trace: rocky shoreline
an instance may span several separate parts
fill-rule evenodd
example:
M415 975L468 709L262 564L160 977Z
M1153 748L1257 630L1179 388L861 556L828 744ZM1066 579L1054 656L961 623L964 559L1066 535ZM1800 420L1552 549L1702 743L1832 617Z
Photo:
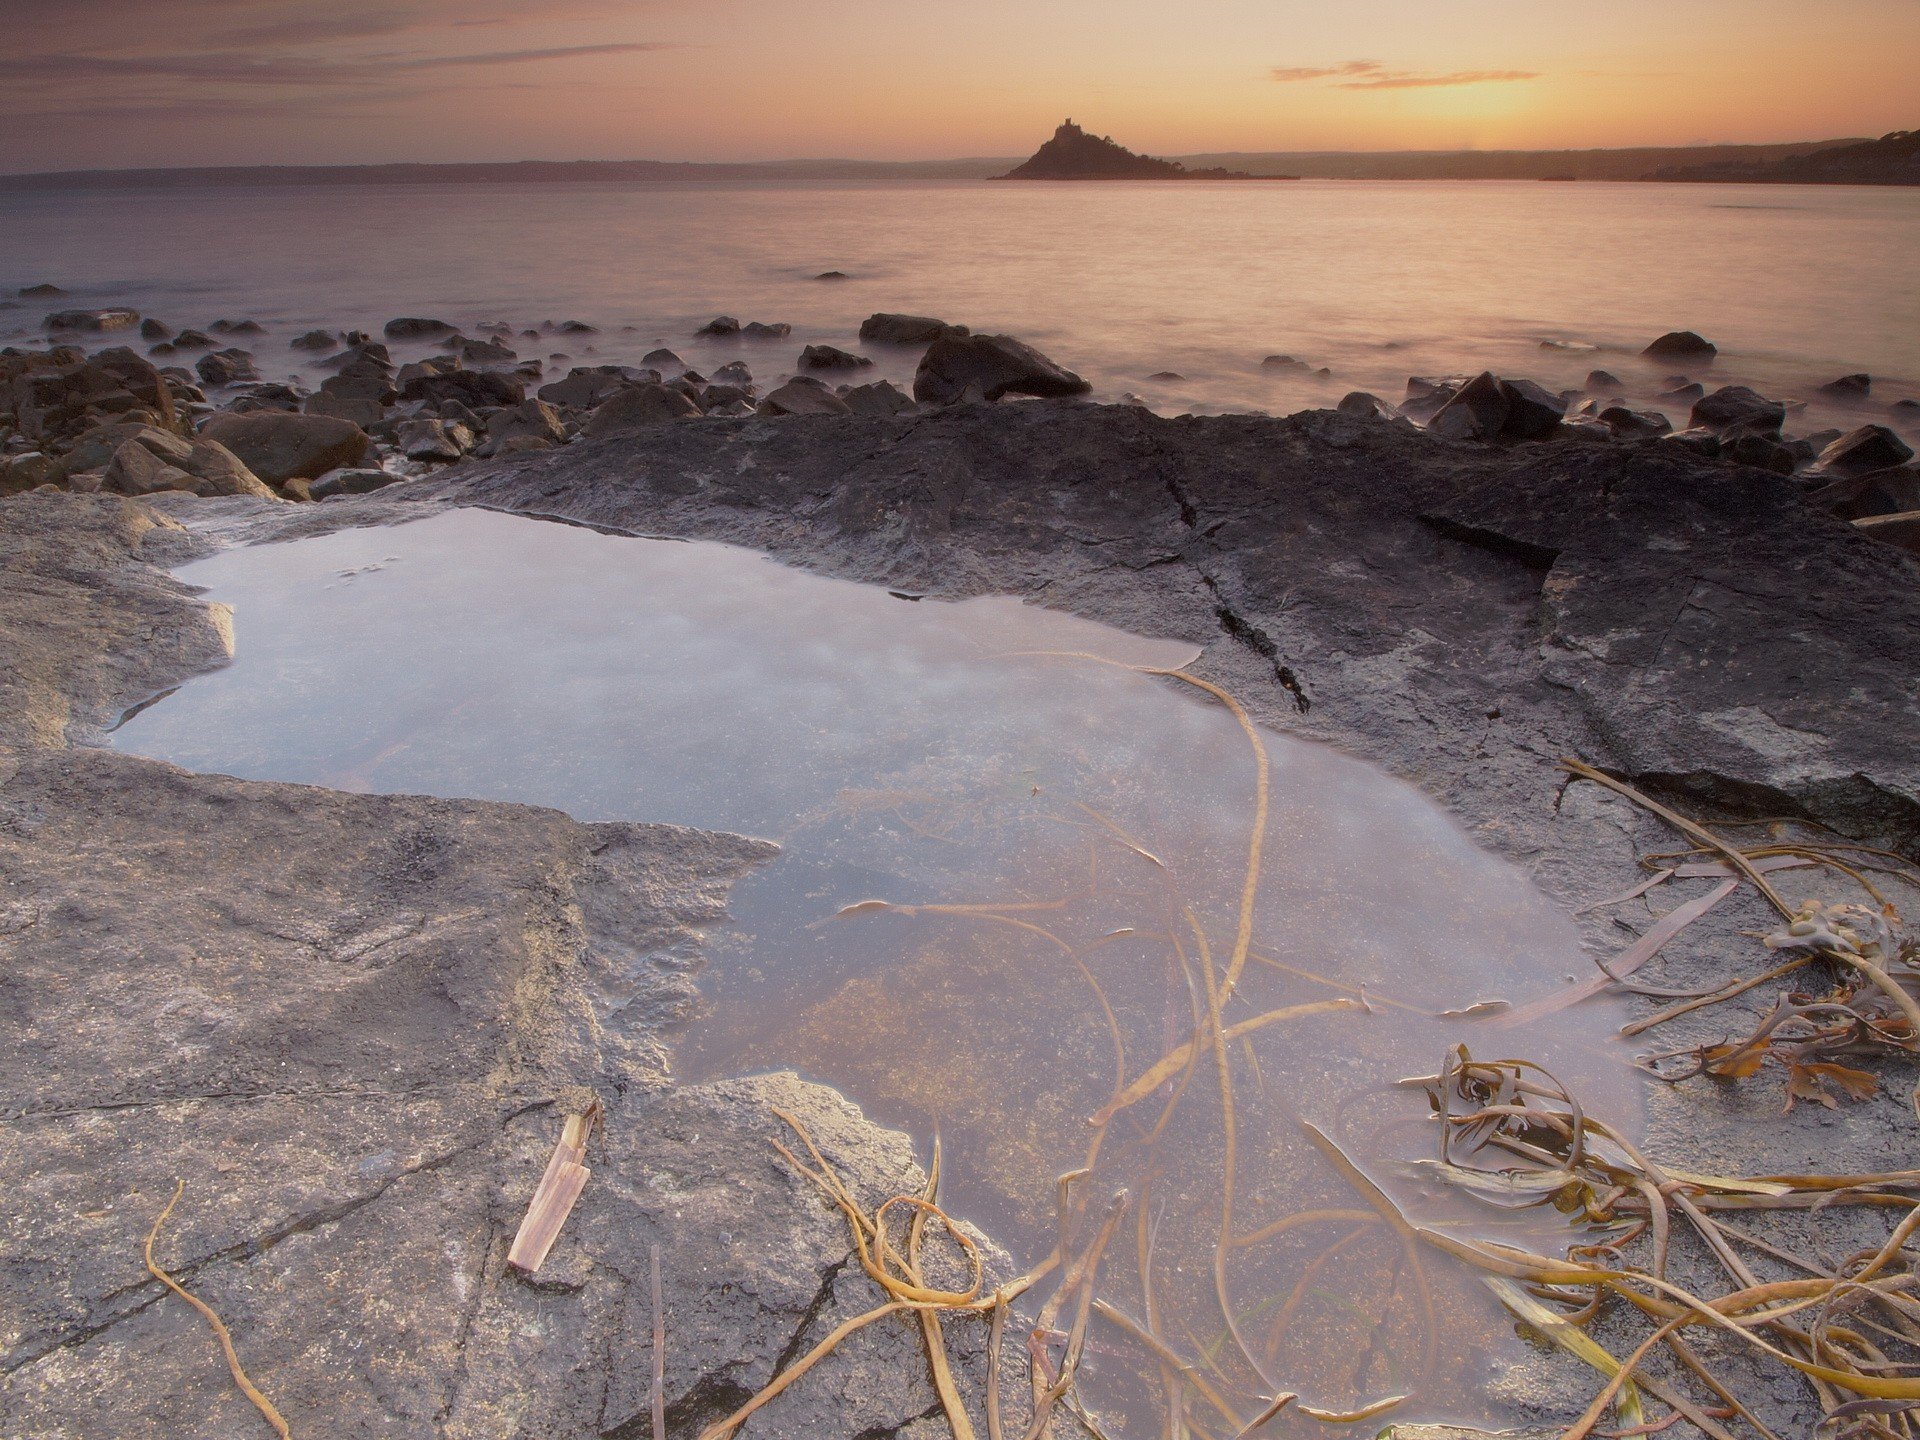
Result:
M769 1101L800 1110L866 1199L918 1185L911 1147L827 1091L781 1076L686 1088L670 1078L661 1030L691 996L702 928L722 917L728 884L771 853L761 842L641 823L596 825L513 805L362 795L200 776L96 748L122 710L225 660L231 627L165 568L211 548L405 520L425 506L483 505L622 529L732 541L832 573L922 595L1019 594L1111 624L1206 645L1197 673L1234 691L1264 723L1336 744L1422 786L1572 913L1626 886L1673 837L1646 813L1555 768L1570 753L1698 812L1789 816L1910 857L1920 854L1918 509L1911 453L1887 427L1789 439L1787 407L1748 393L1701 392L1682 432L1608 401L1602 376L1579 398L1492 376L1422 379L1400 407L1357 395L1336 414L1172 419L1069 399L1085 382L1017 342L909 316L869 322L928 348L915 390L796 377L760 395L753 376L582 367L534 392L480 341L447 333L445 359L396 365L389 343L432 336L348 337L315 393L165 372L121 346L0 356L9 450L0 509L0 618L14 650L0 680L0 945L15 1002L0 1025L6 1092L0 1414L20 1433L215 1435L252 1422L203 1335L140 1266L140 1241L176 1177L188 1183L170 1254L244 1338L250 1368L302 1433L645 1435L647 1247L660 1244L673 1327L666 1389L675 1440L729 1411L810 1342L871 1303L838 1217L764 1145ZM1883 1171L1912 1149L1911 1074L1892 1066L1872 1099L1781 1114L1777 1088L1702 1079L1649 1088L1644 1144L1675 1167L1738 1174ZM874 1327L767 1411L752 1433L944 1434L915 1331ZM565 1110L590 1090L609 1110L592 1186L538 1283L507 1273L503 1251ZM1644 973L1671 990L1750 972L1763 906L1739 893ZM1581 1366L1544 1353L1502 1378L1503 1398L1542 1425L1570 1419L1593 1389ZM1733 1359L1757 1413L1785 1433L1818 1413L1801 1383ZM1658 918L1648 904L1579 916L1590 952L1605 958ZM980 1396L985 1327L953 1327L963 1393ZM1714 1012L1676 1023L1670 1043L1710 1043L1730 1021ZM1833 1216L1836 1249L1869 1242L1867 1222Z

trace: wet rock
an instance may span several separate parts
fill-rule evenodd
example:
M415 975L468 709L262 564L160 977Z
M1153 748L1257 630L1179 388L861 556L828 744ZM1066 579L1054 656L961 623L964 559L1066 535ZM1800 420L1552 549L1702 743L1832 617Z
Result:
M588 323L575 319L571 319L560 323L556 328L558 333L580 335L588 335L601 333L598 328Z
M782 339L791 335L791 325L784 322L765 323L761 322L750 322L741 327L740 334L743 338L758 339Z
M1818 393L1840 400L1868 399L1871 391L1871 376L1866 373L1856 373L1833 380L1818 387Z
M414 375L398 388L401 400L437 402L453 399L476 409L519 404L525 397L525 385L515 378L493 371L452 370L444 373Z
M494 339L478 340L457 336L448 342L448 348L463 364L479 366L503 364L517 360L519 355L510 347Z
M200 358L194 368L202 382L210 386L223 387L254 380L258 378L252 355L243 349L230 348L212 352Z
M842 281L852 279L847 273L839 270L830 270L814 276L816 280L825 281Z
M383 327L382 333L388 340L414 341L440 339L456 335L457 327L438 319L423 317L400 317L389 320Z
M378 400L359 396L333 394L323 391L305 398L300 407L305 414L328 416L352 422L363 429L371 429L385 418L385 408Z
M841 397L853 413L867 415L894 415L916 409L914 399L890 381L880 381L848 388Z
M1719 457L1722 451L1722 440L1718 432L1698 426L1675 432L1665 437L1666 441L1702 458L1710 459Z
M663 375L684 373L688 368L683 360L672 349L658 348L643 356L640 363L644 367L658 371Z
M1792 451L1777 440L1755 430L1735 431L1729 436L1723 436L1722 457L1734 463L1770 471L1782 475L1791 475L1797 467L1797 461Z
M56 285L48 283L42 283L18 289L16 293L21 298L34 299L57 298L66 296L69 292Z
M106 417L142 415L167 428L176 420L172 394L163 377L148 360L125 347L114 347L87 358L64 348L11 362L0 356L0 408L13 412L21 435L44 450L78 435Z
M966 326L950 324L932 317L882 312L871 315L860 326L859 337L863 342L898 345L928 344L947 336L964 336L970 333Z
M1589 393L1606 396L1613 396L1623 394L1626 388L1621 380L1608 371L1597 369L1589 372L1584 383L1584 389Z
M315 352L325 351L333 349L339 344L339 340L333 333L323 330L311 330L289 341L290 348Z
M1175 372L1169 371L1162 371L1151 374L1146 378L1150 382L1167 383L1184 382L1186 377Z
M1276 354L1265 356L1261 362L1262 368L1270 370L1307 372L1312 368L1305 362L1290 355Z
M140 496L171 490L192 492L194 484L193 477L159 458L150 450L130 440L121 446L112 458L102 477L102 488L109 493Z
M818 344L805 347L800 355L800 364L805 368L827 370L847 370L871 367L873 362L870 358L829 345Z
M401 422L397 428L396 446L407 459L425 463L451 463L462 458L466 450L449 431L448 422L435 419L414 419Z
M332 469L358 465L370 454L371 440L358 425L332 416L271 412L243 414L224 413L211 416L200 426L200 434L225 446L262 480L275 486L293 478L312 479Z
M189 328L179 331L169 343L177 350L202 349L211 349L216 343L212 337L199 330Z
M1636 410L1624 405L1615 405L1604 408L1597 418L1607 426L1618 439L1658 438L1670 434L1673 429L1671 422L1661 412Z
M1897 466L1878 471L1830 480L1808 494L1809 502L1843 518L1852 520L1905 513L1920 510L1920 472L1909 466Z
M820 386L797 377L770 392L759 403L757 413L776 416L795 415L844 415L853 413L847 401Z
M1861 532L1892 546L1920 555L1920 508L1905 513L1866 518L1855 523Z
M754 383L752 374L745 362L736 360L720 366L710 378L713 382L737 387L751 391Z
M1464 385L1435 412L1426 425L1431 432L1453 440L1492 440L1501 434L1507 422L1510 402L1502 382L1490 372L1483 372Z
M731 316L722 315L715 318L699 329L698 334L713 336L729 336L738 335L742 330L741 321Z
M537 397L551 404L573 409L594 409L622 391L640 383L660 381L659 372L614 365L572 368L565 378L542 386Z
M1388 420L1398 418L1399 412L1396 407L1368 392L1355 391L1344 396L1335 408L1339 413L1361 419Z
M1401 406L1402 412L1415 421L1425 423L1459 392L1471 377L1428 377L1409 377Z
M141 321L140 334L142 338L151 341L165 341L170 339L173 333L169 327L155 319L148 318Z
M587 438L596 440L631 433L664 423L698 417L701 413L697 404L682 392L656 382L644 382L626 387L602 404L594 411L583 432Z
M1704 386L1697 382L1691 382L1659 393L1656 398L1661 403L1674 406L1686 405L1690 406L1705 396Z
M1648 358L1698 362L1711 362L1717 355L1717 347L1696 333L1690 331L1668 332L1650 343L1641 353Z
M517 405L496 410L487 419L486 444L481 453L487 455L502 453L513 442L530 440L539 442L534 448L549 448L566 442L567 432L554 408L538 398L528 398ZM520 449L531 448L521 444Z
M1617 438L1612 429L1594 415L1573 415L1563 420L1561 425L1553 433L1553 438L1562 441L1575 441L1585 443L1611 443Z
M1814 472L1824 477L1852 477L1903 465L1914 458L1914 451L1899 436L1884 426L1868 423L1835 439L1820 452L1814 466Z
M300 411L302 396L290 386L276 383L252 383L242 387L224 408L236 413L246 413L266 410L293 413Z
M218 335L255 335L265 333L263 327L249 319L234 321L219 319L209 324L208 329Z
M1920 415L1920 400L1908 399L1902 399L1889 407L1890 411L1898 416L1909 417Z
M371 360L364 360L344 368L321 383L320 393L338 399L364 400L379 406L391 404L398 396L397 386L387 367Z
M1022 342L1006 336L979 335L947 336L934 341L921 361L914 380L914 398L922 404L944 405L975 397L990 402L1011 394L1039 397L1073 397L1091 392L1091 384Z
M110 307L96 310L76 309L55 312L45 317L44 326L49 331L107 332L135 328L142 318L138 312L128 308Z
M1520 439L1536 439L1548 435L1561 423L1566 411L1566 401L1528 379L1503 380L1499 384L1507 403L1507 411L1501 434Z
M1726 386L1704 397L1693 406L1689 423L1691 427L1705 427L1723 434L1739 432L1777 438L1786 413L1785 406L1742 386Z
M375 365L392 369L392 357L386 345L368 340L358 332L351 332L343 341L345 349L318 362L319 368L337 373L350 367Z
M316 501L342 496L366 494L397 482L404 477L382 470L362 467L332 470L308 483L309 498Z

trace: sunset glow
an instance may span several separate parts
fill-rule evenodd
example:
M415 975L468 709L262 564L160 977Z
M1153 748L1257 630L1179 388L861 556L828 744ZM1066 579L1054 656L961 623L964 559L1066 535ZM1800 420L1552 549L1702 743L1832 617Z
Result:
M1576 148L1802 140L1872 135L1911 124L1912 75L1920 62L1920 7L1911 0L1836 0L1819 8L1788 0L1631 0L1579 17L1564 7L1481 0L1438 6L1413 0L1221 0L1177 6L1158 0L983 0L969 7L849 0L797 6L758 0L389 0L167 0L0 0L9 42L0 64L0 168L10 171L107 166L549 158L741 160L819 156L895 159L1024 154L1067 113L1148 153L1337 149Z

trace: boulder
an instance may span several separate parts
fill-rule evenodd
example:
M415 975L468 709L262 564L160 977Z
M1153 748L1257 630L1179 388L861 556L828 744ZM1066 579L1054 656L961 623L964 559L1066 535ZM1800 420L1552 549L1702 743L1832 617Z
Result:
M715 318L700 328L697 334L717 336L729 336L739 334L742 328L740 321L733 317L723 315Z
M996 401L1009 393L1045 398L1083 395L1091 391L1091 384L1024 343L1007 336L977 335L946 335L934 341L919 364L914 383L914 397L922 403L945 405L975 395L987 401Z
M455 436L449 433L449 422L433 419L415 419L402 422L398 427L397 446L408 459L418 462L453 462L462 458L465 449Z
M243 349L229 348L203 355L196 364L195 370L202 382L210 386L221 387L258 379L251 354Z
M1861 519L1854 522L1862 532L1882 541L1920 555L1920 509L1909 512Z
M456 370L443 373L414 375L399 387L401 400L421 400L436 402L453 399L475 409L519 404L525 397L525 385L515 378L495 372Z
M61 485L65 479L66 469L58 459L37 451L18 455L0 457L0 496L16 494L45 485Z
M137 327L142 318L138 312L128 308L111 307L91 310L83 309L65 310L52 313L45 318L44 325L48 331L108 332Z
M1510 404L1504 384L1490 372L1483 372L1462 386L1427 422L1427 428L1433 433L1455 440L1490 440L1500 435L1507 424Z
M1852 520L1903 513L1920 510L1920 471L1903 466L1832 480L1813 491L1807 497L1810 502L1843 518Z
M231 321L224 319L218 319L210 324L208 329L214 333L225 335L255 335L265 333L263 327L251 320Z
M737 386L709 384L700 391L696 402L703 412L711 413L716 407L743 405L751 410L755 397L752 389Z
M370 429L385 418L385 407L375 399L358 396L334 394L324 390L307 398L302 405L303 412L310 415L327 416L349 421L363 429Z
M196 349L211 349L216 342L208 335L201 331L189 328L179 331L169 343L177 350Z
M1307 372L1312 368L1305 362L1290 355L1282 354L1275 354L1264 357L1261 363L1263 369L1281 371L1290 371Z
M64 457L66 468L72 471L96 471L104 469L123 445L130 442L139 443L165 462L183 467L191 453L191 442L175 433L138 422L121 422L98 425L78 436Z
M1703 398L1706 392L1703 385L1697 382L1689 382L1661 392L1655 397L1659 402L1675 406L1686 405L1690 406Z
M191 475L159 458L146 448L133 441L127 441L115 452L102 476L102 490L112 493L139 496L168 491L193 491L196 483Z
M205 436L198 436L191 443L190 452L180 467L196 480L195 493L202 495L252 495L263 498L272 498L272 491L238 456L221 443Z
M1617 439L1660 438L1672 433L1673 426L1666 416L1656 411L1639 411L1623 405L1615 405L1604 408L1597 418L1610 429Z
M358 332L351 332L344 338L345 347L342 351L319 362L319 368L337 372L352 366L379 365L391 369L392 359L388 346L368 340Z
M1723 436L1722 457L1734 463L1785 475L1793 475L1798 463L1792 451L1776 439L1754 430L1745 430Z
M1721 437L1714 431L1704 428L1690 428L1665 436L1666 441L1702 458L1719 458L1723 448Z
M16 426L28 442L43 449L88 430L103 417L115 415L150 419L164 427L173 425L175 416L172 394L160 373L144 358L125 347L114 347L89 358L62 347L13 375L10 383L0 380L0 409L14 413Z
M556 328L559 333L588 335L600 333L597 327L585 322L577 320L569 320L559 324Z
M816 279L822 281L842 281L852 279L847 273L839 270L830 270L816 275Z
M243 386L225 408L236 413L245 413L262 410L272 410L295 414L301 407L301 395L290 386L276 383L254 383Z
M767 323L759 322L749 322L741 328L740 334L743 338L766 339L778 339L790 336L792 326L784 322Z
M658 348L641 357L641 366L658 371L662 374L684 372L688 368L683 360L672 349Z
M873 363L871 359L830 345L818 344L805 347L800 357L800 364L804 367L814 369L838 369L847 370L871 367Z
M151 341L168 341L173 333L169 327L155 319L147 318L142 321L139 329L142 338Z
M1642 352L1643 356L1656 359L1690 360L1700 362L1711 362L1717 355L1717 347L1696 333L1688 331L1666 333L1650 343Z
M1612 396L1624 393L1625 386L1617 377L1604 370L1597 369L1589 372L1583 388L1589 393Z
M248 495L273 499L273 492L233 453L217 442L201 436L190 442L164 433L148 430L118 446L102 474L102 488L111 493L141 495L176 489L199 495Z
M457 335L447 343L447 348L465 365L481 366L507 363L519 359L517 352L505 344L493 339L476 340Z
M854 414L887 416L906 412L916 408L913 399L890 381L881 381L849 388L841 398Z
M347 367L321 383L320 392L338 399L367 400L381 406L392 403L397 397L398 392L385 367L371 362Z
M853 413L848 402L821 386L797 377L784 385L773 390L758 403L757 414L776 416L799 415L845 415Z
M1858 373L1836 379L1818 387L1818 392L1838 400L1866 399L1871 393L1871 376L1866 373Z
M43 283L20 288L17 292L18 297L32 299L57 298L66 296L69 292L56 285Z
M719 367L710 378L712 382L736 387L751 391L753 387L753 377L749 367L744 361L734 360Z
M333 469L308 484L309 499L319 501L338 496L365 494L397 482L404 477L380 469L364 468Z
M1499 384L1507 402L1507 414L1501 433L1518 439L1534 439L1549 434L1563 421L1567 403L1558 396L1529 380L1503 380Z
M389 320L383 327L383 335L390 340L414 341L445 338L457 334L456 327L438 319L419 317L400 317Z
M1689 423L1693 427L1706 427L1724 435L1738 432L1777 438L1786 415L1785 406L1743 386L1726 386L1702 398L1693 406Z
M290 348L309 351L322 351L334 349L340 343L335 335L325 330L312 330L294 338L290 343Z
M263 481L277 485L294 478L311 479L336 468L358 465L367 458L372 445L365 431L352 422L331 416L264 411L244 414L226 413L213 415L202 424L199 434L222 444Z
M538 398L550 404L575 409L594 409L621 391L643 382L658 382L659 372L614 365L572 368L565 378L542 386L538 392Z
M1815 473L1824 477L1853 477L1901 466L1914 458L1914 451L1892 430L1876 424L1867 424L1835 439L1820 452L1813 468Z
M863 342L900 345L930 344L934 341L948 336L963 337L970 333L966 326L950 324L932 317L882 312L873 314L860 326L859 337Z
M1457 394L1470 378L1465 376L1445 377L1432 376L1426 377L1415 376L1408 379L1405 394L1400 408L1405 415L1418 422L1425 423Z
M563 444L568 436L557 412L549 404L537 398L528 398L518 405L497 410L488 417L486 429L488 454L502 453L510 440L533 439L542 442L542 448Z
M598 407L587 423L583 432L586 438L595 440L631 433L653 425L697 417L702 413L693 400L681 392L655 381L628 386Z
M1398 417L1398 409L1371 393L1355 391L1344 396L1335 408L1339 413L1364 419L1390 420Z

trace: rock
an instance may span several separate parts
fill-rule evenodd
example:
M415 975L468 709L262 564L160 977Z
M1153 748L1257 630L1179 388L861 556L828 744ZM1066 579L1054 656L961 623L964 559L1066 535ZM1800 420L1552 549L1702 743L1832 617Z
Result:
M565 428L553 407L538 398L528 398L518 405L494 411L488 418L486 430L487 442L484 454L502 453L510 441L530 439L540 441L543 448L565 443L567 436Z
M192 476L156 457L153 452L133 441L128 441L116 451L102 477L102 488L109 493L138 496L173 490L192 492L195 483Z
M1912 416L1920 413L1920 401L1908 398L1895 402L1889 408L1892 413L1902 416Z
M1705 427L1725 435L1735 431L1777 438L1786 413L1784 406L1742 386L1726 386L1699 400L1693 407L1689 424L1693 427Z
M308 483L309 498L317 502L337 496L365 494L397 482L404 477L382 470L362 467L334 469Z
M348 366L321 383L320 392L333 398L371 401L378 407L391 404L399 393L385 366L369 361Z
M735 360L721 366L710 377L713 382L738 387L750 391L754 383L752 373L744 361Z
M243 386L225 408L236 413L270 410L294 413L299 412L302 398L291 386L275 383L254 383Z
M966 326L951 324L931 317L881 312L873 314L860 326L859 337L863 342L900 345L928 344L947 336L963 337L970 333Z
M1390 420L1399 417L1399 411L1389 403L1370 393L1355 391L1344 396L1335 408L1338 413L1369 420Z
M318 362L319 367L336 373L353 367L379 366L391 370L392 359L388 346L367 340L357 332L352 332L344 339L345 349Z
M203 383L217 388L257 379L258 375L250 353L242 349L230 348L213 352L201 357L194 368Z
M1891 430L1875 423L1861 426L1834 440L1820 452L1814 466L1814 472L1824 477L1853 477L1903 465L1914 458L1914 450Z
M1425 377L1415 376L1408 379L1406 390L1400 410L1411 419L1423 423L1430 419L1467 384L1470 377Z
M80 309L59 311L48 315L43 323L48 331L70 331L107 332L133 328L139 324L142 318L138 312L127 308L112 307L93 310Z
M1566 409L1566 402L1532 381L1502 379L1499 386L1507 402L1507 413L1501 433L1518 439L1536 439L1548 434L1562 422Z
M656 382L644 382L626 387L598 407L585 426L583 433L587 439L596 440L632 433L653 425L697 417L702 413L694 401L681 392Z
M1455 440L1491 440L1501 434L1507 422L1510 403L1502 382L1490 372L1484 372L1467 383L1438 410L1426 424L1430 432Z
M208 335L195 329L183 329L174 336L170 342L176 350L199 349L208 349L213 347L216 342Z
M302 405L303 412L312 415L328 416L352 422L363 429L370 429L385 418L385 409L379 401L364 397L334 394L323 391L306 398Z
M568 320L556 326L558 333L569 334L587 335L600 333L597 327L585 322L577 320Z
M325 330L312 330L294 338L290 343L290 348L309 351L324 351L334 349L339 342L335 335Z
M768 323L750 322L741 327L740 333L743 338L762 339L780 339L791 335L791 325L783 322Z
M1858 373L1833 380L1818 387L1818 393L1842 400L1865 399L1871 394L1871 376L1866 373Z
M542 386L537 397L551 404L574 409L595 409L621 391L643 382L658 382L660 377L657 371L614 365L572 368L565 378Z
M421 317L399 317L388 321L383 327L382 335L391 340L415 341L446 338L457 334L457 327L437 319Z
M697 334L716 336L730 336L739 334L742 328L740 321L733 317L722 315L712 320L700 328Z
M1852 520L1905 513L1920 510L1920 472L1909 466L1901 466L1832 480L1809 493L1808 501L1843 518Z
M1589 372L1583 388L1589 393L1608 396L1623 394L1626 387L1617 377L1606 371L1597 369Z
M828 345L817 344L805 347L800 357L800 365L813 369L855 369L871 367L873 363L872 359Z
M141 321L140 332L142 338L151 341L164 341L169 340L173 333L169 327L154 319L148 318Z
M461 336L457 336L448 342L448 348L463 364L481 366L507 363L518 359L517 351L496 340L476 340Z
M1693 331L1668 332L1651 343L1640 353L1647 358L1711 362L1717 355L1717 347Z
M423 400L433 402L455 399L475 409L519 404L525 397L525 387L518 379L492 371L453 370L445 373L415 375L399 388L399 398L403 400Z
M114 415L147 418L166 428L175 422L172 394L160 373L144 358L125 347L114 347L87 358L63 348L32 359L31 366L0 368L0 410L13 412L19 430L28 442L45 450L90 428L102 417Z
M223 444L205 436L196 436L191 443L190 452L181 467L198 482L194 492L201 495L251 495L269 499L273 492L243 461Z
M1176 372L1168 371L1154 372L1145 378L1150 382L1167 383L1184 382L1186 377Z
M1307 372L1312 368L1305 362L1287 354L1274 354L1264 357L1261 363L1263 369Z
M1674 427L1665 415L1655 411L1635 410L1623 405L1613 405L1602 410L1598 417L1619 439L1659 438L1670 434Z
M1705 396L1704 386L1695 381L1688 384L1660 392L1656 398L1660 402L1670 405L1691 405Z
M816 279L822 281L843 281L851 278L845 271L831 270L816 275Z
M60 460L35 450L24 454L0 457L0 496L16 494L44 485L60 485L65 481L66 470Z
M121 446L130 441L141 443L158 457L172 464L183 465L191 451L191 443L176 433L139 422L119 422L99 425L79 435L63 457L67 468L74 471L103 471Z
M679 374L685 372L688 368L683 360L672 349L658 348L643 356L640 363L644 367L660 372L663 376L669 373Z
M919 364L914 383L914 398L921 403L946 405L973 395L994 402L1009 394L1043 397L1070 397L1089 393L1091 384L1027 345L1008 336L974 335L946 335L934 341Z
M432 419L416 419L400 422L397 432L397 446L406 458L418 462L448 463L462 459L465 450L448 431L448 422Z
M1777 440L1757 431L1746 430L1723 436L1722 456L1733 463L1770 471L1782 475L1791 475L1797 467L1797 461L1791 450Z
M1596 417L1584 415L1567 417L1553 433L1553 438L1562 441L1576 441L1584 443L1610 443L1616 438L1613 430Z
M216 334L229 335L253 335L265 333L263 327L249 319L234 322L224 319L218 319L210 324L208 329Z
M223 444L260 479L275 486L293 478L312 479L332 469L359 465L368 455L372 444L366 433L355 423L331 416L274 412L258 412L246 414L215 414L201 425L199 434Z
M852 413L867 415L895 415L916 409L913 398L891 382L885 380L849 388L841 397Z
M803 379L798 377L772 391L759 402L757 413L776 416L795 415L844 415L852 413L852 407L847 401L818 385L806 383Z
M717 407L745 405L750 411L755 397L751 389L736 386L709 384L700 391L696 401L703 412L710 413Z
M1904 513L1865 518L1855 522L1861 532L1886 543L1920 555L1920 509Z
M1700 427L1677 431L1665 437L1666 441L1702 458L1718 458L1722 451L1722 440L1718 433L1706 428Z
M21 288L16 292L19 297L31 299L60 298L70 293L60 287L49 283L43 283Z

